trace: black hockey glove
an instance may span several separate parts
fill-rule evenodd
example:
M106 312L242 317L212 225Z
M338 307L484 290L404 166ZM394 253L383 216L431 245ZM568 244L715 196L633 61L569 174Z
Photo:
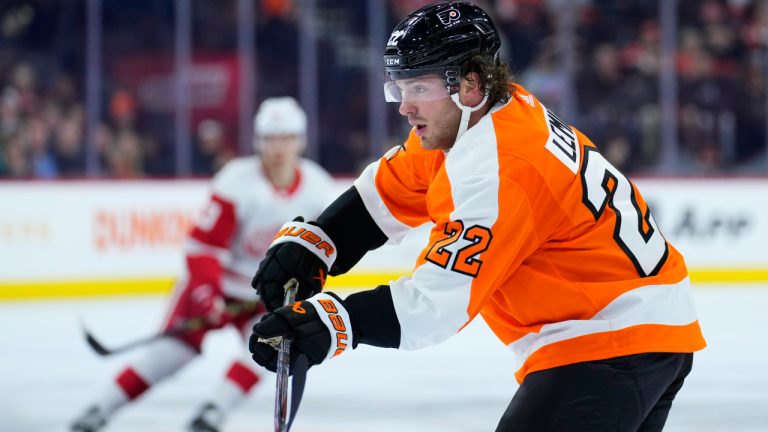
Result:
M252 284L259 294L267 310L271 312L282 306L285 293L284 286L291 278L296 278L299 284L296 300L303 300L321 292L328 274L328 270L332 265L337 255L333 242L319 227L310 223L303 223L303 218L299 217L284 225L272 244L253 279Z
M300 354L307 355L309 367L313 366L355 347L357 342L353 334L353 318L342 301L334 293L329 292L315 295L309 299L282 307L267 315L254 327L249 342L249 349L255 362L273 372L276 371L278 352L274 345L264 340L289 335L292 339L290 354L290 370L293 371L295 362Z

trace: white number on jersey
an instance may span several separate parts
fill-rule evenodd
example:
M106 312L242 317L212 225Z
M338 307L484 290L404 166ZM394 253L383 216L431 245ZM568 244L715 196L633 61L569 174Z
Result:
M616 225L613 238L630 259L641 277L655 276L666 261L668 254L668 246L647 206L644 215L637 202L633 185L625 176L614 167L594 148L585 146L583 165L581 171L581 178L583 190L583 202L598 221L608 204L616 215ZM646 232L643 221L648 228Z
M208 204L204 209L201 214L197 227L204 232L208 232L212 230L221 215L222 211L221 205L217 202L212 200Z

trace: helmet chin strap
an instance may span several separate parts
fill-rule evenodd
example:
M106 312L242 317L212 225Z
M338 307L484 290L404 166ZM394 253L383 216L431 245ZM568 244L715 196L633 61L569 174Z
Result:
M481 103L474 108L466 106L460 103L459 98L459 93L451 95L452 99L461 110L462 112L459 130L456 139L456 143L461 138L466 131L467 131L471 113L477 111L483 107L487 101L488 97L488 94L486 94Z

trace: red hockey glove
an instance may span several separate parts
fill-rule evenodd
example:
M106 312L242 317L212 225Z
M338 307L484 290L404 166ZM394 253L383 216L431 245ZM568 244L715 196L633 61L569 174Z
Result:
M217 328L224 326L228 320L226 313L226 304L220 283L221 277L221 266L217 259L208 255L187 256L190 279L187 287L188 291L187 296L188 306L187 313L190 318L205 317L208 322L206 327Z
M189 297L189 312L192 317L205 317L209 328L218 328L224 326L228 320L226 303L220 287L210 284L203 284L192 288Z

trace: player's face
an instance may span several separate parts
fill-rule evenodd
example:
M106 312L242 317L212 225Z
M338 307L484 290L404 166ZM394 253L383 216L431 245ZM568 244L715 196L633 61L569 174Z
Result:
M431 150L449 150L453 145L456 139L460 125L461 111L450 96L436 100L422 101L409 101L404 98L401 103L399 111L402 115L407 116L410 124L416 128L415 135L421 138L421 144L424 149Z
M295 163L299 154L303 149L303 138L298 135L273 135L261 137L261 154L263 162L270 166L275 166L291 165Z

